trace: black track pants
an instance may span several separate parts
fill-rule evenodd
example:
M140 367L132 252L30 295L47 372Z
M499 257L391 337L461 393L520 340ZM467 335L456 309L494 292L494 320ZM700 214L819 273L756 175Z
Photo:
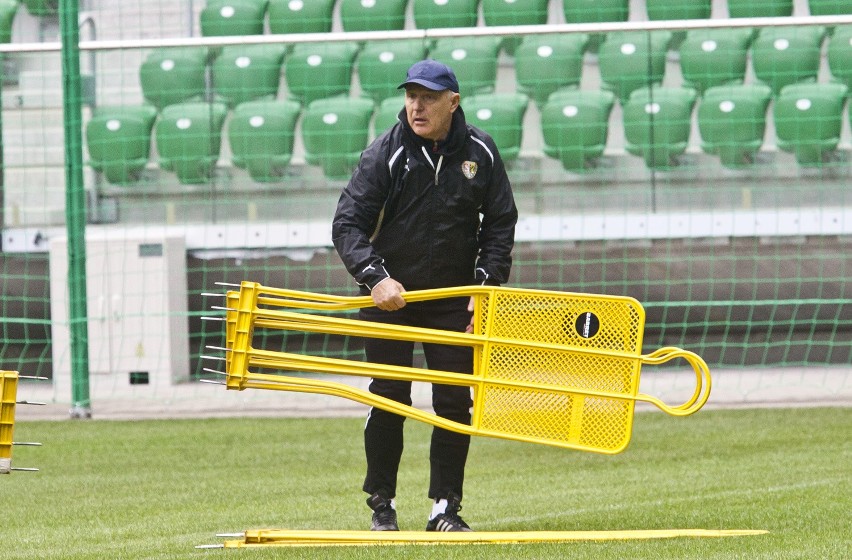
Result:
M367 472L363 487L364 491L370 494L380 491L390 498L396 495L398 469L403 448L403 427L405 417L372 407L365 428L365 449L367 461ZM360 319L379 322L463 332L470 321L470 314L467 310L468 298L453 299L410 303L399 311L387 312L373 308L361 309ZM435 427L431 436L429 498L444 498L452 492L462 497L465 466L471 437ZM438 416L469 425L471 420L470 409L472 405L470 388L437 384L432 385L432 407ZM427 343L422 345L428 369L461 373L472 373L472 348ZM367 362L412 367L414 342L367 338L364 343ZM372 379L370 386L370 392L411 406L411 381Z

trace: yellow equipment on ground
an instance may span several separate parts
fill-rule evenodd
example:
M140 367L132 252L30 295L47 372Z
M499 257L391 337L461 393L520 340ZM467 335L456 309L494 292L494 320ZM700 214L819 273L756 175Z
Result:
M669 346L643 356L641 352L645 315L642 306L633 298L499 287L475 286L407 292L403 296L408 303L452 297L473 297L474 303L472 334L361 321L347 317L347 312L374 305L370 297L345 297L271 288L252 282L242 282L237 290L227 291L225 309L225 385L232 390L255 388L323 394L342 397L454 431L609 454L621 452L629 443L635 402L650 402L671 415L682 416L697 412L709 398L711 379L707 365L697 354ZM404 531L318 531L267 529L218 536L230 538L222 544L203 545L198 548L232 548L278 546L342 546L434 544L505 544L759 535L768 531L687 529L606 531L484 532L437 533ZM257 330L267 329L467 346L473 348L474 366L471 375L254 348ZM469 386L473 395L472 423L467 426L315 374L348 375ZM674 407L638 391L641 365L655 365L680 357L690 365L696 377L696 389L685 403ZM272 369L299 373L294 376L268 372Z
M250 530L243 533L219 535L230 539L219 545L207 545L199 548L232 548L261 547L278 545L301 546L332 546L464 544L516 544L539 543L562 543L584 541L638 540L674 538L712 538L759 535L769 533L764 530L717 530L695 529L600 531L541 531L505 532L458 532L452 533L405 531L372 532L368 531L320 531L267 529L263 530Z
M12 471L38 471L38 468L24 468L12 467L12 446L41 446L41 443L29 442L17 442L13 441L15 422L15 412L17 404L30 405L42 405L46 403L22 400L17 400L17 387L19 378L45 380L45 377L21 376L15 371L0 371L0 474L8 474Z
M18 373L13 371L0 371L0 474L8 474L11 470L11 463L15 415L15 408L17 401L17 391Z
M226 293L226 387L233 390L254 388L326 394L347 398L453 431L609 454L621 452L629 443L636 400L651 403L671 415L682 416L697 412L709 398L711 379L707 365L697 354L669 346L645 355L641 354L645 314L639 301L626 297L485 286L473 286L406 292L403 297L409 302L455 297L474 298L474 331L469 333L407 327L355 320L341 313L373 305L370 297L343 297L272 288L246 281L237 290ZM471 375L253 348L255 329L273 329L469 346L474 350L474 369ZM342 383L307 376L291 376L257 372L272 369L318 374L338 374L468 386L473 390L472 425L460 424ZM696 375L696 389L686 402L675 407L638 391L641 365L658 364L677 358L685 359Z

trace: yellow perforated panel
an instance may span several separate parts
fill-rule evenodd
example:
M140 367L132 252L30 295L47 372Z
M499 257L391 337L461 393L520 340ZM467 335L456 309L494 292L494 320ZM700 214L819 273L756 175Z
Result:
M616 453L628 445L632 424L633 402L582 396L575 394L561 394L500 388L486 386L481 427L484 430L513 435L518 439L595 451Z
M638 383L638 367L634 360L605 358L596 355L578 354L568 351L522 350L502 346L491 351L486 377L520 382L524 384L537 384L560 387L562 390L547 390L529 391L494 387L486 384L482 397L483 401L482 428L530 437L551 443L561 443L610 451L615 451L627 444L634 401L585 396L576 391L584 389L627 395L635 394Z
M519 291L497 291L493 297L485 297L479 332L486 332L491 337L556 344L584 348L590 348L638 353L641 349L641 338L644 325L644 310L633 299L553 292ZM577 327L577 321L584 328L590 311L598 320L600 330L585 338ZM494 316L489 330L488 328L489 316Z
M628 444L632 422L633 401L584 395L578 391L589 390L634 397L638 390L639 363L636 358L640 348L644 317L642 308L630 299L611 299L572 294L529 292L498 292L483 303L479 327L493 342L480 352L485 378L514 381L521 385L554 386L553 390L532 390L485 384L481 394L476 395L481 411L480 421L483 429L512 434L546 443L554 443L615 453ZM597 349L625 353L631 356L616 356L598 353ZM550 347L536 347L523 343L541 343Z

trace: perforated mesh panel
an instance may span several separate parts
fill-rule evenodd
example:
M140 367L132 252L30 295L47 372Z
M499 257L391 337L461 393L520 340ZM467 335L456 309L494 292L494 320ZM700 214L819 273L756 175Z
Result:
M576 395L509 389L486 385L481 428L488 431L534 439L539 442L604 452L619 452L629 443L633 411L633 402Z
M636 302L627 298L613 299L572 294L542 294L527 292L497 292L494 302L484 301L479 328L493 341L478 357L487 361L483 369L486 380L516 381L522 384L550 385L554 387L533 390L523 387L510 387L485 383L477 399L481 408L481 429L512 434L545 442L615 453L628 444L631 429L634 401L580 394L582 390L600 391L629 397L637 394L640 366L641 335L644 322L644 312ZM543 343L546 347L536 347L524 343ZM494 315L489 324L489 313Z
M565 293L544 293L532 291L498 291L495 296L494 309L494 320L489 333L490 337L566 345L582 348L613 350L635 353L640 352L642 330L644 326L644 310L632 299ZM583 337L576 327L577 320L588 311L594 313L599 319L600 329L594 336ZM480 332L484 332L489 315L490 302L485 297Z

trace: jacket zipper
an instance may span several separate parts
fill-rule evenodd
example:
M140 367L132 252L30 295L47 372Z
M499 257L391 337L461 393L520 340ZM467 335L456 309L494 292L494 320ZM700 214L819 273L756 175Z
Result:
M439 174L440 170L443 160L443 155L440 155L437 165L433 161L431 156L427 151L425 146L423 146L422 150L428 162L432 165L435 172L435 185L437 186L439 183Z

